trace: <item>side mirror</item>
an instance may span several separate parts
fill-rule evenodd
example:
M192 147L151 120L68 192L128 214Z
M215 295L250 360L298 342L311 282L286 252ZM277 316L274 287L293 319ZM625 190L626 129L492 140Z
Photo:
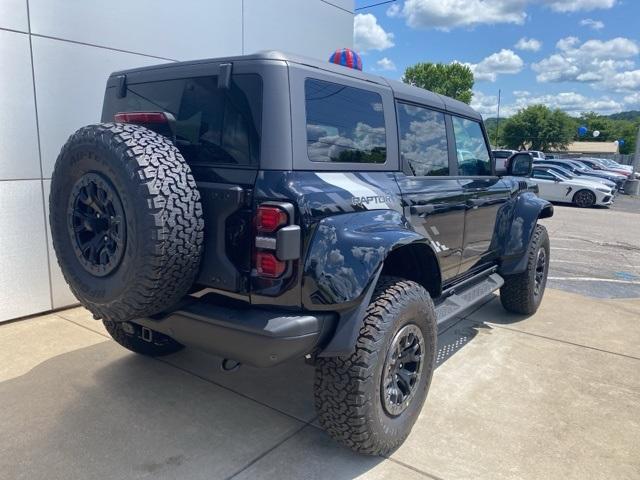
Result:
M515 154L510 157L507 163L507 175L521 177L530 177L532 173L533 165L533 158L531 154L526 152L521 152Z

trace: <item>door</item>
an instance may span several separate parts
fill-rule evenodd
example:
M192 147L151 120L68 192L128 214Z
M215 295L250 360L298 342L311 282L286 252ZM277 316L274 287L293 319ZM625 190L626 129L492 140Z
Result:
M403 171L397 177L406 217L411 223L414 229L430 240L439 262L444 282L457 274L462 253L462 245L464 229L465 201L457 178L451 176L445 114L437 110L402 102L397 102L399 140Z
M498 177L494 175L490 153L481 122L452 115L452 129L455 140L456 160L456 165L465 199L465 225L463 239L461 265L458 273L463 274L470 270L481 267L495 259L497 252L493 250L492 245L497 246L497 242L492 242L499 210L507 201L510 197L510 191L506 184Z
M538 186L538 195L542 198L549 201L563 201L566 187L561 185L557 178L550 172L546 170L534 168L533 174L532 176Z

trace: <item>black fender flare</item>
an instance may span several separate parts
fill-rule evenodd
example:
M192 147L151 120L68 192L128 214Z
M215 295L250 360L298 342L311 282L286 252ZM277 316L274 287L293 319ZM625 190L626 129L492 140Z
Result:
M553 205L549 202L539 197L534 192L522 192L513 204L511 212L502 212L502 218L498 218L498 225L502 224L507 228L502 228L501 237L501 259L498 272L502 275L511 275L523 272L526 268L526 253L539 219L552 217L554 212Z
M389 254L399 248L413 244L426 244L436 259L435 252L428 239L414 231L401 213L391 210L371 210L326 217L318 223L308 249L303 269L302 303L305 309L336 311L341 315L330 343L321 351L320 356L345 356L353 353L360 324L374 291L385 261Z

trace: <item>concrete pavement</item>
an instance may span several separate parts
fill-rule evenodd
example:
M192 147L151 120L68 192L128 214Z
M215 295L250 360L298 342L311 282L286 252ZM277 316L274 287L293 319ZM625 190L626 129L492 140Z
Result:
M408 441L388 459L360 457L334 444L314 423L312 395L312 368L299 361L264 371L245 367L232 375L219 371L219 358L188 350L158 361L131 354L107 338L103 328L81 308L0 326L0 478L15 479L247 478L439 478L443 479L640 478L640 300L599 300L550 289L538 314L526 319L505 313L495 298L448 329L439 337L441 358L425 408Z

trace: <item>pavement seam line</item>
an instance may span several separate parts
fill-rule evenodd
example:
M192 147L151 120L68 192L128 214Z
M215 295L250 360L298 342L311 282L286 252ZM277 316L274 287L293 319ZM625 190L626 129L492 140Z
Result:
M429 473L419 469L413 466L399 460L389 457L383 457L390 461L415 472L433 480L444 480L443 478Z
M308 424L309 422L270 405L229 387L216 382L203 376L190 371L185 368L173 364L159 357L149 357L157 361L189 375L193 376L201 380L214 385L229 392L233 393L262 406L272 410L298 422ZM309 421L315 421L315 416L314 418Z
M109 335L103 334L77 322L63 316L62 316L58 313L59 314L55 314L55 316L70 323L71 323L88 331L103 337L109 340L113 340L112 339Z
M469 320L477 325L488 325L495 328L504 329L516 333L532 336L543 339L587 349L630 359L640 361L640 358L625 354L610 351L590 346L555 338L533 333L520 330L496 324L470 319Z
M377 457L382 458L407 468L415 472L432 479L433 480L445 480L442 478L434 475L419 469L403 462L387 456L379 456ZM315 419L309 423L309 426L317 430L326 434L325 430L323 428L312 423Z
M225 480L231 480L236 477L242 473L272 452L291 439L300 433L304 429L310 425L316 418L314 417L311 421L306 423L268 449L263 452L248 463L243 467L236 472L225 478Z

